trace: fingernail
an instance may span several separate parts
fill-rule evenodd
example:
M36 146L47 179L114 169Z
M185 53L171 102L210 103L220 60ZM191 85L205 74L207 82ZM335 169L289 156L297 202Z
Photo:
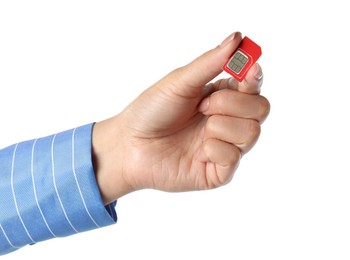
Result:
M237 82L232 76L230 79L229 77L228 84L229 88L231 88L237 86Z
M208 95L212 89L213 85L213 83L209 83L205 85L202 90L201 94L203 97Z
M198 107L199 112L204 112L208 110L209 106L209 97L208 97L204 99L203 99L200 104L199 109Z
M263 78L263 74L261 66L258 64L256 64L257 69L256 70L254 76L255 79L259 81Z
M240 35L242 34L239 32L235 32L231 34L227 37L225 39L220 45L220 47L224 47L225 46L234 39Z

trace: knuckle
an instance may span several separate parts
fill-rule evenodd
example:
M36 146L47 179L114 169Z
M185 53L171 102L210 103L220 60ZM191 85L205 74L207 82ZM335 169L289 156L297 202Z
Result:
M261 96L261 99L259 107L259 119L262 120L266 119L269 114L270 110L270 102L265 97Z
M179 78L183 73L185 69L185 67L178 67L174 69L170 72L168 76L169 76L175 80Z
M247 122L248 126L248 131L249 135L248 137L249 143L254 142L259 138L261 131L261 127L259 123L255 120L250 120Z
M241 156L241 151L237 148L233 150L227 157L228 163L231 167L237 165L237 164L240 160Z
M235 146L231 153L228 154L227 158L227 162L226 166L228 170L226 175L222 176L220 179L220 186L228 184L232 179L235 171L237 168L242 155L240 149L236 147Z

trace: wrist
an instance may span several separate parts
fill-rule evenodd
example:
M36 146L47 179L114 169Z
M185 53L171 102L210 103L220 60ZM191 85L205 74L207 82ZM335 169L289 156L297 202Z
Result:
M123 146L122 142L123 138L118 122L118 116L96 123L93 128L92 135L92 158L96 179L104 204L108 204L133 191L133 189L126 181L123 176Z

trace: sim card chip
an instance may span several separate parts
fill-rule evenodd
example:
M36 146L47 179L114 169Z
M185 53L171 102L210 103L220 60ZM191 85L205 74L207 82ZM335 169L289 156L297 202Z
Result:
M246 55L239 51L237 51L232 57L230 61L227 66L236 73L239 74L245 65L247 64L248 58Z

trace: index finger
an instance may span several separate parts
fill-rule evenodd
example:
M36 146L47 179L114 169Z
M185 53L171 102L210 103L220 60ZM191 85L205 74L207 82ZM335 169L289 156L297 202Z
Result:
M257 63L251 67L246 76L245 79L241 82L236 81L234 78L231 78L229 83L228 86L229 89L237 90L243 93L252 94L260 94L261 88L263 81L263 74L261 66Z

